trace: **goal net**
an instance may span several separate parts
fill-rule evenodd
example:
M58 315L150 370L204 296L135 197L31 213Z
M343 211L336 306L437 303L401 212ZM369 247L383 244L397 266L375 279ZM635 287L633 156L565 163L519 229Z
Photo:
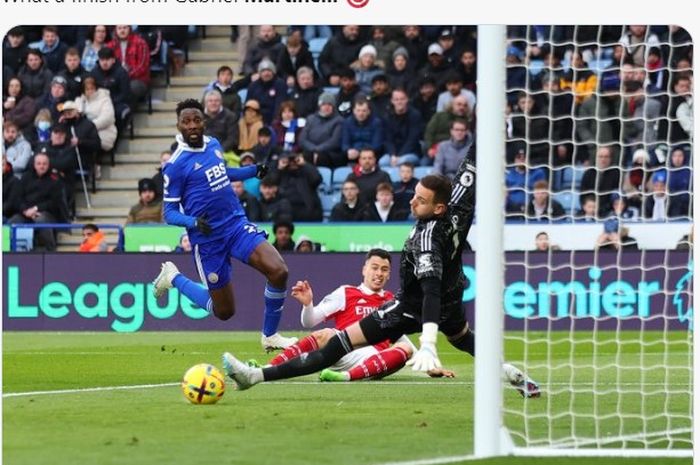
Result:
M523 400L508 390L503 391L503 421L516 453L533 455L602 454L684 456L691 455L692 401L692 48L690 37L680 26L523 26L507 28L506 222L520 224L531 242L526 250L505 252L504 327L504 358L525 369L542 388L542 397Z

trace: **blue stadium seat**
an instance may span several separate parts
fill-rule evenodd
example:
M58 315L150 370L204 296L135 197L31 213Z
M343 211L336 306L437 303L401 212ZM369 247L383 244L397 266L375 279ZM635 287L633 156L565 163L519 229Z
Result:
M336 95L339 91L340 90L338 86L327 86L323 88L323 91L326 92Z
M582 179L587 168L582 166L576 166L578 167L574 167L574 175L573 186L576 191L580 190L580 187Z
M414 175L417 179L421 179L422 177L426 175L431 174L433 167L429 166L419 166L414 168Z
M398 167L382 167L381 169L389 174L390 177L392 182L399 182L400 180L399 171Z
M342 166L334 169L332 177L332 186L334 192L339 192L341 188L342 184L350 173L352 172L352 168L348 166Z
M333 206L339 202L340 202L341 194L339 193L325 193L320 195L324 219L328 219L332 210Z
M566 191L571 189L573 185L574 177L574 169L571 167L566 167L561 170L560 174L559 185L559 190Z
M242 103L244 103L246 102L247 94L247 89L245 88L238 90L239 99L240 98Z
M16 251L23 252L34 250L33 249L34 228L16 228L16 236L15 234L16 242Z
M319 166L321 167L317 167L318 171L322 178L322 182L320 186L319 185L319 190L321 190L325 193L332 193L332 170L327 167Z
M328 40L327 38L312 38L309 43L309 50L314 58L317 59L320 55L324 47Z
M560 192L552 195L553 199L558 201L562 206L567 216L575 216L576 212L580 209L579 198L578 194L570 192Z
M528 68L530 73L532 77L536 77L543 70L544 66L544 61L542 60L531 60L528 65Z

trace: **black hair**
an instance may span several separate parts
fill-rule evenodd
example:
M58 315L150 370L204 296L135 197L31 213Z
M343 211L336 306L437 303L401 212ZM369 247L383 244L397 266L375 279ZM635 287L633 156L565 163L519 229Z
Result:
M365 257L365 260L369 260L371 257L375 256L388 261L391 263L391 255L386 250L379 248L373 248L368 251Z
M98 59L110 59L115 58L114 50L111 48L106 46L101 48L98 52Z
M16 26L9 30L7 34L9 36L17 37L20 36L24 36L24 31L22 27L20 26Z
M446 176L435 174L430 174L421 178L420 182L422 186L434 192L433 204L443 204L447 206L450 200L452 187L451 182Z
M258 131L258 137L260 136L264 136L271 137L272 135L272 133L269 127L267 126L262 126Z
M220 66L217 70L217 76L223 72L227 71L233 74L233 72L232 68L226 65L222 65L224 66Z
M289 220L285 218L276 221L273 225L273 234L276 234L277 230L281 227L285 227L289 229L291 235L295 234L294 233L294 227L293 223Z
M99 227L97 225L90 223L88 223L84 225L82 229L84 230L88 229L94 231L92 232L97 232L99 231Z
M182 111L188 109L194 109L199 110L203 115L204 111L204 107L202 106L201 102L195 99L190 98L182 101L177 104L176 111L177 117L179 118Z

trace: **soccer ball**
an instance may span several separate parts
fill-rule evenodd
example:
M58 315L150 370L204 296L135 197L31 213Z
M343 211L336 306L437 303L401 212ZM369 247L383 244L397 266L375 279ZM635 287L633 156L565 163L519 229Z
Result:
M225 384L223 375L217 368L210 364L202 363L190 368L184 375L181 385L184 396L191 402L195 404L212 404L217 402L223 395L225 391Z

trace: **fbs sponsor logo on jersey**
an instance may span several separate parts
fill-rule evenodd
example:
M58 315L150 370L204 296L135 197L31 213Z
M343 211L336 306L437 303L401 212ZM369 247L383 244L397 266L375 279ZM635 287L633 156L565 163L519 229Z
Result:
M226 174L226 169L225 164L222 162L217 165L215 165L205 170L205 175L209 184L213 193L231 184Z
M434 266L432 256L429 254L423 254L418 257L418 261L416 269L417 274L423 274L428 273L434 271Z

